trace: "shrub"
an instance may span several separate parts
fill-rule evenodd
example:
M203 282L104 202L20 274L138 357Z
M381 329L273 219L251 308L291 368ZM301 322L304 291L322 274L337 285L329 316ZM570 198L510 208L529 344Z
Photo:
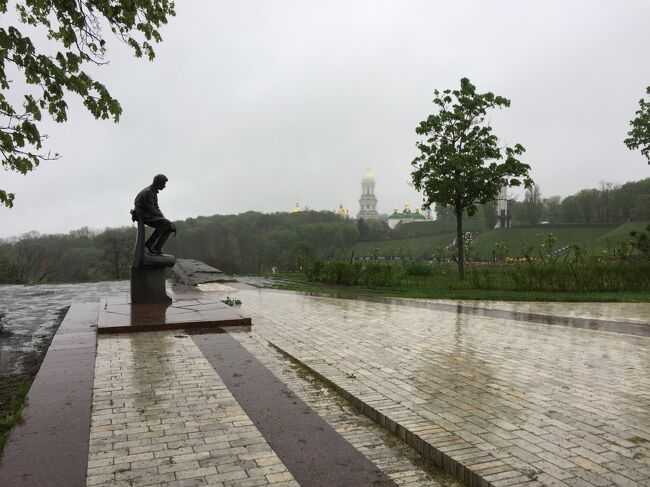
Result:
M314 282L321 282L327 284L350 286L362 285L374 287L379 287L394 286L399 284L403 273L398 267L390 264L372 262L363 264L335 261L333 262L313 262L305 269L305 273L308 280Z
M370 287L389 287L399 285L403 276L403 271L397 266L389 264L377 263L368 263L363 266L363 271L361 277L361 283Z
M405 265L404 271L407 275L420 276L425 276L432 275L435 270L433 266L429 264L421 262L413 262Z
M320 280L322 272L323 272L324 266L323 262L319 261L315 261L308 264L305 268L305 274L308 280L312 282L315 282Z

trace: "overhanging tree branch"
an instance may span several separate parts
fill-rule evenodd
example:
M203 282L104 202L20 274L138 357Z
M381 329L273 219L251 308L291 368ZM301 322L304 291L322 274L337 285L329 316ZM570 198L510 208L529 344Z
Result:
M162 40L159 30L175 12L173 0L139 0L135 2L112 0L14 0L11 4L18 14L20 23L43 29L53 44L58 46L59 51L54 57L38 51L29 37L24 37L16 26L0 27L0 115L7 117L0 129L0 156L4 169L25 174L38 166L39 161L57 159L58 155L38 153L46 136L40 133L39 123L45 113L60 124L67 120L67 95L76 94L95 118L119 120L122 109L118 101L111 96L107 88L82 69L85 64L105 65L106 48L101 25L105 23L119 40L131 47L136 57L147 56L151 61L156 56L152 45ZM42 95L36 99L31 93L24 93L22 111L9 102L6 94L15 92L5 70L7 62L14 64L27 86L38 86ZM15 195L0 188L0 205L12 207ZM0 13L7 13L9 0L0 0Z

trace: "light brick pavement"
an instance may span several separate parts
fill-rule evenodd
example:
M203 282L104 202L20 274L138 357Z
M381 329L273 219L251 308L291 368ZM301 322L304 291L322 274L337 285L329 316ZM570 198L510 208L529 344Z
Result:
M466 306L528 313L603 320L623 321L650 325L650 303L599 303L571 302L567 303L547 302L511 302L468 300L434 300L441 303ZM427 301L418 299L417 301Z
M268 485L275 487L298 486L292 476L246 415L192 340L186 335L170 332L150 332L146 333L102 336L98 340L87 481L88 486L224 486L250 487Z
M253 316L254 331L368 406L368 413L400 433L409 442L449 470L496 486L519 485L650 485L650 372L648 354L650 339L562 327L542 325L385 304L314 297L267 291L240 291L237 296L244 302L243 312Z
M453 477L437 469L431 469L418 452L399 440L352 407L347 401L304 368L283 356L259 335L242 328L236 332L234 328L230 334L287 385L289 389L329 424L346 440L383 471L398 485L405 487L427 487L458 486L462 485Z

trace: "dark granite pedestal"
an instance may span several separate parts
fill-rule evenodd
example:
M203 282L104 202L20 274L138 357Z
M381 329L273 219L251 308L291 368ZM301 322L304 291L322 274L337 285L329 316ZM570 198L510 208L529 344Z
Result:
M251 326L251 319L240 314L237 308L230 307L215 297L198 297L193 299L181 299L162 304L139 304L122 300L102 300L100 308L98 323L98 333L123 333L180 329L220 327L225 326Z
M156 267L152 268L131 268L131 303L146 303L169 304L173 301L166 293L165 282L166 267Z

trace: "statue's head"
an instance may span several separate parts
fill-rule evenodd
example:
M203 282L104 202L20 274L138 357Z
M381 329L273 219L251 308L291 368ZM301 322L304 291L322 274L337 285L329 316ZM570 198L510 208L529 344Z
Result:
M155 176L153 180L153 184L156 189L160 190L164 189L168 180L166 176L162 174L159 174Z

